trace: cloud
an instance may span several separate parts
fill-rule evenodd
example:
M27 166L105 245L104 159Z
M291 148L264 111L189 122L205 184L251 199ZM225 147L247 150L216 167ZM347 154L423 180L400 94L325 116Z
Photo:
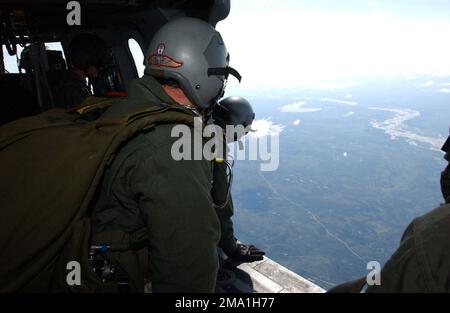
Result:
M344 97L348 99L354 98L353 97L353 95L352 94L348 94Z
M316 89L327 90L332 90L347 89L353 87L359 86L359 82L334 82L330 81L332 82L321 82L306 84L305 85L306 88Z
M437 71L431 74L433 75L431 76L442 79L449 78L450 78L450 71Z
M418 134L406 129L407 125L404 124L410 120L414 119L420 116L420 112L412 109L395 109L389 108L369 107L370 110L379 110L388 112L395 113L395 116L384 121L380 122L374 120L370 123L372 127L383 130L388 135L394 140L398 138L406 138L408 143L411 145L417 145L417 142L421 142L430 145L433 150L440 150L440 149L445 141L445 139L441 137L439 138L425 136Z
M328 98L322 98L319 100L326 102L330 102L334 103L343 104L347 105L354 106L358 105L358 103L354 101L343 100Z
M254 131L250 133L251 138L252 137L261 137L278 135L284 130L284 126L282 124L278 124L272 123L274 122L269 119L258 119L260 120L255 120L252 124L252 128Z
M428 82L419 85L419 87L430 87L435 85L436 84L432 81L426 81Z
M281 106L281 111L287 113L307 113L316 112L322 110L321 108L304 108L304 105L307 103L304 101L299 101L301 102L297 102L290 104L286 105L282 107Z
M439 92L446 93L450 93L450 89L448 88L442 88L444 89L440 89Z
M300 125L301 121L302 120L296 120L292 123L295 127L296 126Z
M351 116L355 114L355 112L351 111L349 112L344 115L343 116L343 117L347 117Z

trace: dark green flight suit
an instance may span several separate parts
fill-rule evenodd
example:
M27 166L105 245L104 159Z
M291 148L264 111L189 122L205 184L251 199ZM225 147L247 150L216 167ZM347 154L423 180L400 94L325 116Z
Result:
M407 228L402 238L400 246L383 268L381 274L381 286L372 286L367 289L367 292L450 292L450 205L444 205L414 220Z
M73 71L69 70L64 74L64 78L59 82L52 86L54 101L56 107L68 109L73 108L77 106L83 102L87 97L92 96L92 94L85 80L82 79L73 73Z
M171 138L171 131L174 124L163 124L137 136L123 147L110 167L105 174L92 216L93 242L97 244L109 241L129 241L131 245L140 246L143 242L148 250L148 269L153 292L214 292L218 265L217 245L220 239L220 223L211 198L212 178L212 163L206 160L194 161L175 161L171 155L171 146L178 138ZM120 105L115 107L115 113L122 110L130 110L133 106L146 101L162 102L176 105L155 79L148 75L131 83L129 98ZM147 270L146 259L141 256L130 261L129 253L112 253L115 262L129 275L131 291L143 291L144 277Z
M404 233L401 240L400 246L383 267L381 273L381 285L367 286L366 293L395 293L404 292L408 293L425 292L450 292L450 205L446 204L412 221ZM365 282L365 277L356 281L347 283L333 288L330 292L360 292Z
M150 279L153 292L214 292L218 267L217 244L227 252L232 252L236 246L231 218L233 214L233 207L231 199L225 208L216 211L213 207L212 191L213 175L217 175L216 184L221 189L223 184L222 168L209 161L173 161L171 154L171 146L178 138L171 138L171 129L176 124L158 125L144 134L139 135L124 146L117 156L111 167L106 171L92 215L93 243L129 242L131 246L148 247L149 264L146 264L146 256L136 252L135 258L123 253L112 253L108 256L129 278L131 291L142 291L145 278ZM114 111L105 113L114 114L129 110L143 102L152 101L177 105L165 92L154 78L146 75L130 84L129 97L119 106L115 106ZM149 267L149 278L144 274Z
M235 250L237 246L234 231L232 219L231 219L234 213L234 208L231 195L229 195L227 205L223 208L217 210L218 215L221 227L221 232L219 246L225 253L230 254ZM130 85L129 95L133 98L141 99L148 94L147 93L150 89L152 92L159 91L155 99L155 100L173 104L174 102L164 91L156 80L150 76L145 76L138 80L137 80ZM226 166L222 163L217 163L213 162L213 186L212 191L213 201L218 202L222 202L227 189L226 182ZM225 145L224 151L228 149ZM219 200L214 199L216 195Z
M367 286L365 277L335 287L328 292L359 292L365 288L366 293L395 293L404 292L408 293L425 292L450 292L450 164L441 174L441 190L446 203L426 214L413 220L403 234L399 248L394 253L381 270L381 285ZM444 158L450 162L449 154L447 153Z
M234 211L233 201L231 195L228 195L228 203L222 208L218 208L216 209L221 226L221 237L219 245L227 255L231 255L237 248L236 238L234 236L234 232L232 218ZM214 182L212 190L212 195L216 204L223 204L227 198L227 168L225 164L216 162L212 165L214 166L213 174Z
M223 208L216 210L218 215L221 227L221 232L219 246L221 248L228 254L233 253L237 246L234 231L232 219L231 219L234 213L234 208L231 195L229 195L227 205ZM173 104L175 103L165 92L157 81L150 76L145 75L145 76L131 84L129 92L130 97L138 99L142 99L144 95L148 97L147 93L150 89L152 92L159 91L155 99L155 100ZM218 202L222 202L223 196L226 192L226 166L222 163L217 163L213 162L213 186L212 191L213 201ZM216 195L219 200L214 199ZM224 150L228 149L225 145Z

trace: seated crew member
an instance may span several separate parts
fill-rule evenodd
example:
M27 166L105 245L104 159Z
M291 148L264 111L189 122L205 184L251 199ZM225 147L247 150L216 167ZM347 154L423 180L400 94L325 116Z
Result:
M70 43L68 49L72 66L65 74L61 82L54 86L53 85L55 105L58 107L69 109L77 106L88 97L93 95L88 81L96 79L99 75L99 66L104 62L107 55L106 50L107 50L105 42L99 37L95 35L87 33L83 33L75 36Z

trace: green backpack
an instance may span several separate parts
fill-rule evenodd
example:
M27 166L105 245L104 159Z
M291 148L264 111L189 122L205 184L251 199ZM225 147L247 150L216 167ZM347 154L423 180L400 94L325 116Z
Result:
M69 112L62 109L54 109L39 115L15 121L0 127L0 292L39 292L58 291L61 284L65 284L67 261L76 260L80 262L82 269L89 268L88 257L90 229L89 207L106 167L111 164L120 147L140 132L151 128L160 123L174 123L193 124L193 115L182 108L158 103L147 103L135 106L129 112L117 114L104 114L103 112L121 104L121 100L91 97L87 99L76 111ZM100 291L100 281L93 271L83 271L81 275L83 284L77 291Z

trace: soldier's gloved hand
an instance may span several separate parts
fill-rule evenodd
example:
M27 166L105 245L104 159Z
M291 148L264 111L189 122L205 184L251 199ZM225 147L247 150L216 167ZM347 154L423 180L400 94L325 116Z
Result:
M229 255L228 256L231 260L239 262L251 262L258 261L262 260L264 255L265 255L265 252L259 249L253 245L237 244L237 247L235 251Z

